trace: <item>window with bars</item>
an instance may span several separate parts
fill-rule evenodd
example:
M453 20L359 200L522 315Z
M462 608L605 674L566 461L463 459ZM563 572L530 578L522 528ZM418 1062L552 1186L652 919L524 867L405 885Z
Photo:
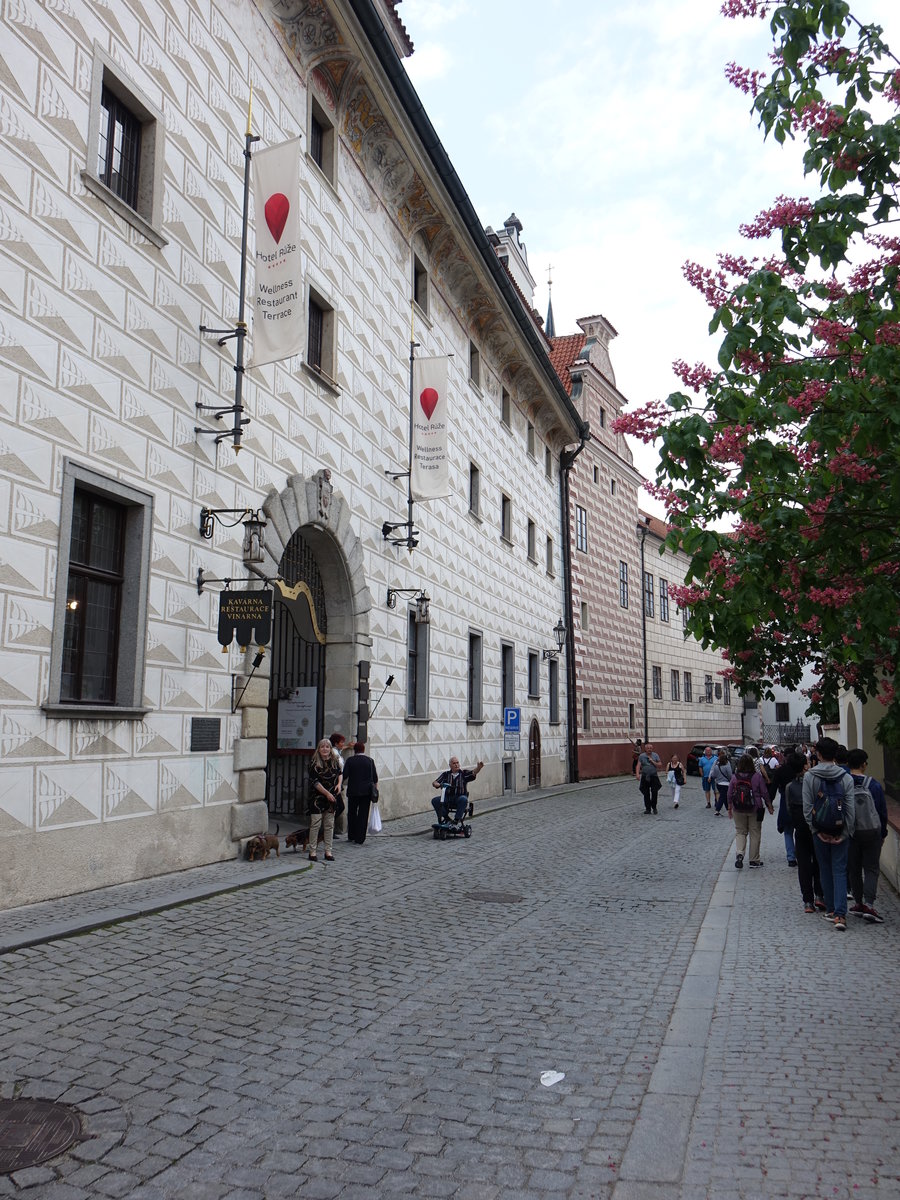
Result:
M731 685L730 680L726 678L723 681L723 701L725 705L731 705Z
M671 701L680 701L680 671L672 669L670 675Z
M652 666L652 694L654 699L662 699L662 668L659 666Z
M687 703L692 703L692 676L690 672L685 671L683 674L683 689L684 701Z
M587 520L587 513L585 508L576 504L576 550L583 552L587 552L588 548Z
M645 613L647 617L654 618L654 579L652 573L644 572L644 597Z
M660 620L664 622L669 622L669 606L668 581L660 577L659 582L659 612Z
M408 612L407 669L407 719L424 720L428 718L429 682L428 684L429 664L428 646L430 624L417 619L416 609L410 608Z
M321 294L310 287L307 300L308 318L306 365L329 384L336 388L335 373L335 316L334 311Z
M619 573L619 602L621 607L627 609L628 607L628 563L620 560Z
M141 144L141 123L131 110L107 87L103 87L101 99L101 121L99 133L97 174L99 179L130 207L137 210Z
M708 674L705 677L705 682L704 687L706 704L713 704L713 679L712 675Z

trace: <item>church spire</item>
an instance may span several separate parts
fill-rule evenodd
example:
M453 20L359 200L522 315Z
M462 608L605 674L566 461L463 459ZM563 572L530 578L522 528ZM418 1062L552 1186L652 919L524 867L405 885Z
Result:
M552 266L548 266L548 306L545 331L548 338L552 338L556 336L552 305Z

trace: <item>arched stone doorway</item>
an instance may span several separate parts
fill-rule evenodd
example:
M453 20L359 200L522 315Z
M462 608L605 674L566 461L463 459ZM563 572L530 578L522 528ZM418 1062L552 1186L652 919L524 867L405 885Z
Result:
M331 487L330 472L323 469L310 478L292 476L283 492L270 494L262 507L268 521L265 538L266 559L259 569L260 576L275 579L295 534L299 533L304 547L321 579L321 603L324 616L324 659L327 664L321 695L317 700L317 717L323 734L340 727L349 738L356 733L357 689L360 662L368 662L370 654L369 615L372 602L365 575L362 546L354 528L354 521L347 501ZM241 735L235 742L234 767L238 777L238 801L232 808L232 839L237 841L265 829L269 818L266 800L269 745L271 655L267 655L240 699ZM236 680L238 695L247 677ZM254 653L248 650L247 671ZM306 607L311 615L316 601Z
M529 787L541 787L541 737L539 724L536 718L532 718L529 729L529 756L528 760L529 766L528 772Z

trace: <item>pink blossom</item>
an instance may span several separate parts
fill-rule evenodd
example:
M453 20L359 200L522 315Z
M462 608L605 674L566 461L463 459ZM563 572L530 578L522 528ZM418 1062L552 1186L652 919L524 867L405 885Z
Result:
M811 380L806 383L799 395L788 398L787 403L798 412L801 417L808 417L823 400L827 398L830 391L830 384L817 380Z
M873 465L866 463L856 454L845 450L835 454L829 459L828 468L835 476L850 478L858 482L866 482L880 477L879 473Z
M670 411L667 405L662 401L651 401L639 409L626 413L622 413L612 422L612 428L615 433L629 434L646 443L651 443L658 437L663 424Z
M886 345L900 346L900 323L894 322L884 322L876 332L876 343Z
M811 330L814 336L825 343L825 351L831 354L835 353L849 341L854 332L853 327L845 323L824 318L820 318L811 324Z
M749 239L759 239L769 236L774 230L799 225L810 217L814 210L812 202L806 198L798 200L783 196L778 196L774 207L761 213L751 225L740 225L740 232Z
M814 603L825 607L842 608L848 606L863 589L863 584L856 581L846 583L842 586L830 586L819 588L811 587L808 592L808 598Z
M676 360L673 364L673 370L686 386L698 394L705 389L716 377L712 370L704 364L698 363L691 367L682 360Z
M721 9L723 15L732 19L739 17L752 17L757 16L764 17L766 10L764 0L724 0Z
M900 70L894 72L890 80L886 83L884 94L886 98L900 106Z
M751 70L732 62L725 67L725 75L727 80L740 91L755 98L759 91L762 82L766 77L765 73L757 70Z

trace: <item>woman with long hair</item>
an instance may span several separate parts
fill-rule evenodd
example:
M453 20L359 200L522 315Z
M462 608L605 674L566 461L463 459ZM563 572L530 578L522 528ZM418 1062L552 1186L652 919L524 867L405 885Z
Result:
M309 778L311 787L310 804L309 861L317 862L317 842L320 825L323 831L325 862L333 861L332 848L336 805L342 788L342 771L341 760L328 737L320 739L309 766Z

